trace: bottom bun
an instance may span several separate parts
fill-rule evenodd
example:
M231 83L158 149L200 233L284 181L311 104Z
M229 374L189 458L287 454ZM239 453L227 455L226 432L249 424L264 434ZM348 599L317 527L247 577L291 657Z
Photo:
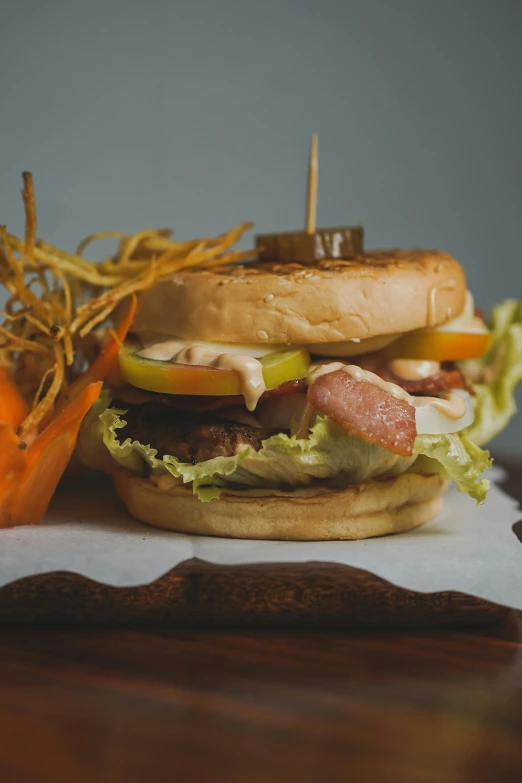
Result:
M153 481L127 473L117 472L113 478L115 489L131 514L143 522L182 533L246 539L287 540L324 540L359 539L403 532L418 526L434 518L442 509L442 498L447 482L438 475L425 475L406 473L392 479L371 481L343 489L333 489L319 484L312 487L286 491L250 489L240 490L223 490L219 499L203 504L193 493L190 485L175 484L167 488L160 488Z

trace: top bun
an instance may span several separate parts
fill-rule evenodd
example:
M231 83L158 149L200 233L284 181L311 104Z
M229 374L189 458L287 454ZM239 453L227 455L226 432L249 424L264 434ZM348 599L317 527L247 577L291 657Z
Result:
M465 306L466 282L463 269L451 256L438 250L374 250L345 260L323 260L308 264L257 263L205 269L187 269L161 281L140 295L133 329L139 333L151 332L199 340L248 343L256 342L298 344L336 342L404 332L419 328L438 325L459 315Z

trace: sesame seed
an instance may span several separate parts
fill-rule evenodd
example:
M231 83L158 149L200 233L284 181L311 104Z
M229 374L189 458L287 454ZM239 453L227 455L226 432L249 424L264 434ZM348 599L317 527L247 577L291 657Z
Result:
M273 300L274 299L274 295L270 293L264 298L264 302L267 303Z
M264 340L268 339L268 335L266 331L262 330L261 330L257 332L257 335L259 339Z

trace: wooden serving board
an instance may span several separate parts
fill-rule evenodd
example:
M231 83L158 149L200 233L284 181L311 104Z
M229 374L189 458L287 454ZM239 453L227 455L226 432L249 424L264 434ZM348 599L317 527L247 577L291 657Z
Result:
M490 624L506 618L511 610L475 597L452 591L421 593L403 589L360 569L339 564L319 562L222 566L192 559L183 562L153 583L135 587L111 587L72 573L58 572L24 578L0 588L0 623L20 624L177 625L265 627L396 628L458 628ZM522 502L522 463L518 460L499 460L508 470L503 489ZM522 541L522 521L514 526L514 531Z
M25 578L0 589L0 622L22 624L186 625L215 626L369 628L432 628L483 625L504 619L509 609L457 592L420 593L404 590L367 572L343 565L317 562L302 564L270 564L219 566L193 559L184 562L151 584L135 587L114 587L101 584L75 574L59 572Z

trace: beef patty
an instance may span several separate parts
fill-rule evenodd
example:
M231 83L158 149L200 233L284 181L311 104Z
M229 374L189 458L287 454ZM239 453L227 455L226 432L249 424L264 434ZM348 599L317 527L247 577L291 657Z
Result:
M157 450L160 456L168 455L173 456L183 462L198 463L217 457L233 456L248 445L257 451L261 448L262 441L270 436L271 432L263 428L258 428L231 421L213 421L208 417L191 415L174 411L166 406L152 402L134 406L129 406L114 400L113 406L128 410L123 417L127 423L125 427L117 431L120 441L130 438Z

